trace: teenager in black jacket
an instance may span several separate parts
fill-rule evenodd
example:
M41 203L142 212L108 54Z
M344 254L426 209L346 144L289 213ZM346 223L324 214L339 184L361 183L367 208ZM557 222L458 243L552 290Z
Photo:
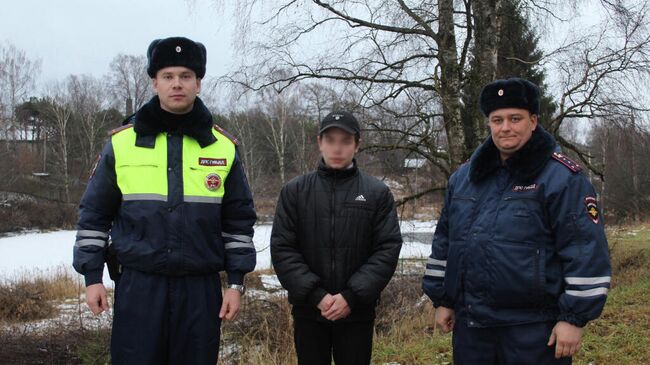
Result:
M375 308L382 291L394 273L402 243L393 197L388 187L379 180L360 171L354 159L360 140L360 127L354 116L347 112L332 112L322 120L317 140L322 158L316 171L294 178L283 187L277 205L271 240L272 262L279 279L288 294L294 320L294 338L299 364L331 364L332 355L336 364L370 364Z

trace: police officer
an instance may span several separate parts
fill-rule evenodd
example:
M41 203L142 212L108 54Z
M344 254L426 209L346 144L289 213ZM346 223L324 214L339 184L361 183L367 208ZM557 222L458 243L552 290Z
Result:
M594 189L577 164L559 152L555 139L538 124L540 92L535 84L519 78L494 81L483 88L480 97L480 108L488 120L490 136L450 178L442 211L432 243L432 252L426 266L423 288L436 308L435 321L444 333L453 330L454 364L568 364L580 346L583 326L599 316L605 303L611 276L606 239Z
M85 277L87 304L95 315L108 309L105 287L102 283L102 273L106 257L116 257L121 275L116 283L111 351L112 364L215 364L218 356L221 319L233 320L239 311L244 275L254 269L253 225L256 219L252 198L237 150L237 140L213 124L212 114L197 96L205 73L206 49L202 44L182 37L153 40L148 49L148 71L156 95L130 118L130 124L115 131L102 151L80 204L77 238L74 248L74 268ZM219 272L226 270L229 285L222 295Z
M322 157L317 170L293 179L284 186L278 199L271 238L272 262L279 279L288 294L294 320L294 338L298 361L302 365L330 365L333 359L337 365L370 364L376 305L382 291L394 273L402 243L393 197L387 186L379 180L360 171L354 158L360 143L360 124L350 112L337 111L329 114L322 120L317 141Z

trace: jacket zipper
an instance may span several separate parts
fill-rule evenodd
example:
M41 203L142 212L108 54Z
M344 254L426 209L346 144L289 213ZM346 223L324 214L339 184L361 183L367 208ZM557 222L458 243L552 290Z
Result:
M334 176L334 180L331 187L330 206L330 248L331 270L331 276L333 284L333 288L337 288L336 278L335 272L336 274L335 249L335 201L335 195L337 178L337 174L335 171Z

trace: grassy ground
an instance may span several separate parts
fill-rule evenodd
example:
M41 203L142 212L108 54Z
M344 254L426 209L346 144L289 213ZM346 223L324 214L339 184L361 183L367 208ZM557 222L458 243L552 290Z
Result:
M610 232L609 238L613 271L612 289L609 293L608 300L601 318L589 324L586 328L583 347L581 352L575 359L574 364L650 364L650 225L645 225L627 229Z
M56 303L71 297L78 302L81 289L78 278L63 272L21 275L0 285L0 360L4 364L108 364L109 331L106 324L97 324L80 315L78 321L67 322L39 331L20 331L20 323L58 315ZM650 224L608 231L613 271L612 287L603 315L586 326L582 350L574 359L574 364L585 365L650 364ZM383 294L377 317L373 355L373 364L422 364L441 365L452 364L451 335L440 335L433 327L434 310L421 293L420 284L421 274L412 268L423 263L408 259L400 264L400 275L395 276ZM259 294L245 296L243 309L237 321L223 325L221 350L219 364L268 364L295 365L291 325L290 307L281 291L265 291L260 276L272 274L270 270L249 274L246 281L251 291ZM79 301L79 313L87 309Z
M608 231L613 272L612 286L602 317L586 325L582 350L574 359L573 363L579 365L615 365L650 364L650 225L646 225ZM389 331L378 335L375 341L373 363L382 364L393 362L403 364L451 364L450 343L450 335L443 336L433 331L434 311L428 306L416 316L406 317Z

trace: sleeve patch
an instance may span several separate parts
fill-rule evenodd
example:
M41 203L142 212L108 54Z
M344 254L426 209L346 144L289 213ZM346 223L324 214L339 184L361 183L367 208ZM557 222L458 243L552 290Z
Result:
M562 153L554 152L552 155L553 159L557 160L559 162L575 173L582 171L582 167L579 164L572 160Z
M591 221L595 224L598 224L600 216L599 215L596 198L591 196L587 196L586 198L585 196L584 203L586 208L586 212Z

